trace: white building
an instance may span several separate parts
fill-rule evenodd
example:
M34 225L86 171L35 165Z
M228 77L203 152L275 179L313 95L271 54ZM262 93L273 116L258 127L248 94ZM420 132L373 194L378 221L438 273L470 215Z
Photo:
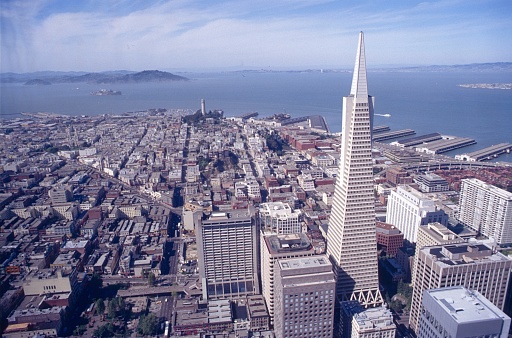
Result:
M352 325L351 338L395 338L396 326L393 321L393 316L390 310L385 307L381 306L379 307L366 309L362 312L355 314L352 320Z
M446 225L448 218L443 210L438 210L434 201L424 195L415 189L409 186L398 186L396 191L392 191L388 199L386 218L386 223L394 225L404 234L404 239L414 243L417 241L418 226L436 222Z
M300 219L301 211L297 209L296 210L292 210L288 203L278 202L269 202L260 204L259 214L260 216L261 228L277 234L301 233L301 228Z
M476 291L471 291L462 286L449 287L429 290L424 291L423 296L421 316L419 322L418 337L427 338L440 338L449 337L454 338L477 337L494 337L507 338L511 324L511 319L504 313L481 294Z
M368 95L363 32L360 32L355 68L350 95L343 98L342 135L342 142L339 175L336 181L332 208L327 235L327 253L333 265L337 283L337 295L344 300L356 300L368 306L376 306L381 304L383 300L379 290L377 254L375 220L374 182L373 177L372 142L372 127L374 99Z
M459 205L459 218L461 222L473 229L488 237L494 238L498 244L507 244L512 243L512 193L488 184L478 179L463 179L462 181Z

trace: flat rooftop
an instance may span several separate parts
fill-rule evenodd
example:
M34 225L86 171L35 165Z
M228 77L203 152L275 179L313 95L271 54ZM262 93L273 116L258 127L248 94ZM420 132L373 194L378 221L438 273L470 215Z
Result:
M424 297L430 297L448 314L459 324L482 321L484 319L501 319L509 317L478 292L469 290L461 286L455 286L453 287L449 287L437 289L433 289L424 291Z
M311 243L309 239L306 234L300 233L295 234L290 234L274 235L266 236L265 240L270 252L274 254L279 253L294 251L306 251L311 249Z

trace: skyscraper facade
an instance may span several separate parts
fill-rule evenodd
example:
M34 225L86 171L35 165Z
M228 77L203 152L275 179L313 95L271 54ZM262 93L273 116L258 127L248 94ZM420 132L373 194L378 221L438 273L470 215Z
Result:
M435 204L435 202L417 190L409 186L398 186L396 191L392 191L389 197L386 216L386 222L395 226L404 234L404 239L412 243L416 243L418 230L421 225L425 225L436 222L447 225L448 217L443 210L438 210Z
M498 244L507 244L512 243L512 193L489 184L477 179L462 179L459 207L459 217L460 221L475 230L488 237L494 238Z
M257 229L251 209L239 209L229 211L212 213L209 219L198 222L196 232L198 247L199 274L202 281L204 299L227 298L237 298L259 293L258 269L258 246Z
M275 311L274 331L276 338L290 338L294 337L301 338L331 338L333 334L334 307L335 301L335 281L330 262L324 254L319 256L278 260L277 265Z
M306 234L301 233L293 234L284 234L278 235L261 232L260 244L261 264L261 275L262 293L265 299L270 317L271 324L274 322L274 311L275 285L277 264L279 260L311 256L315 255L315 250L312 245Z
M379 290L378 276L375 219L375 209L372 156L372 127L374 98L368 95L364 41L363 33L360 34L350 95L343 98L342 133L342 142L339 174L337 178L327 236L327 253L332 263L337 282L336 293L341 300L356 300L367 306L375 306L382 303L382 297Z

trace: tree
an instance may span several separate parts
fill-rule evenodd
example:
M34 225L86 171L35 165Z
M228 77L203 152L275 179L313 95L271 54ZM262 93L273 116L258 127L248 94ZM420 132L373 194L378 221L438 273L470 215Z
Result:
M101 298L96 301L96 308L97 314L102 315L104 314L105 310L105 304L103 300Z
M151 313L146 316L141 316L137 329L138 333L144 336L148 336L157 334L159 326L157 317L152 313Z
M107 324L101 326L96 329L93 333L93 337L101 338L104 337L112 337L114 334L114 327L111 323L107 323Z
M156 278L154 273L152 272L151 271L148 275L148 282L149 286L154 286L156 281Z

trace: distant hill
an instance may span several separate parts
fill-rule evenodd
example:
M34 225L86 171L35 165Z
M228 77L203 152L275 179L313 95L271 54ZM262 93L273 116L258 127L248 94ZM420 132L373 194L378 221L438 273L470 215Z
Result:
M34 80L30 80L26 82L25 81L25 85L51 85L51 82L45 80L39 79L32 79Z
M155 70L146 70L141 72L115 71L96 73L86 73L74 72L70 73L58 72L43 72L19 74L15 73L6 73L0 74L0 81L4 83L42 84L43 80L45 84L60 83L79 83L83 82L103 84L120 83L160 82L169 81L186 81L190 79L167 72Z

